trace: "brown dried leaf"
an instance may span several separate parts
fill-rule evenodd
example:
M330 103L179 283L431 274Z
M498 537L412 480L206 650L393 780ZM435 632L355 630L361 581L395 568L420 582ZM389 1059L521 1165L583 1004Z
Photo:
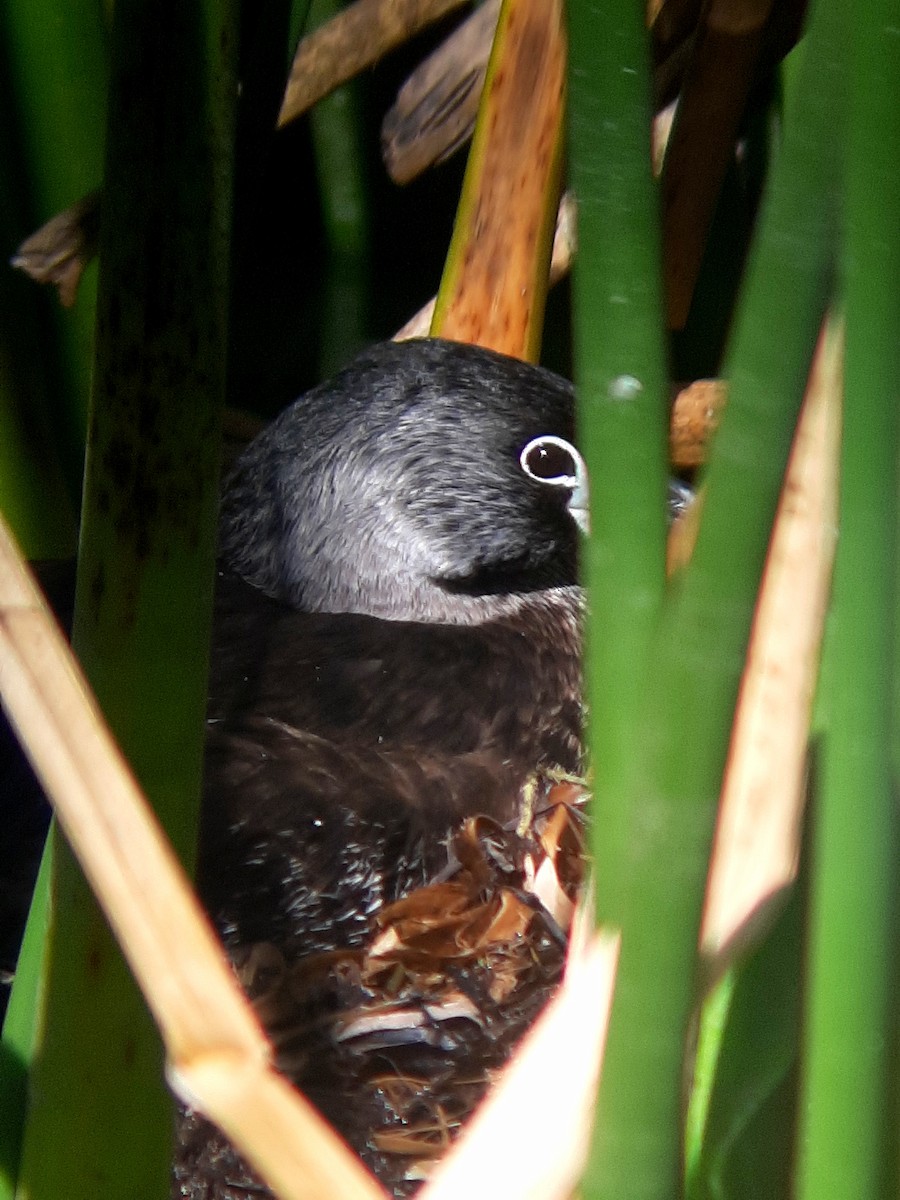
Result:
M427 25L463 4L464 0L357 0L301 41L295 54L278 120L279 128L300 116L320 99L363 70L371 66L388 51L401 44Z
M58 289L60 301L67 308L74 304L78 285L84 270L97 251L100 223L100 193L96 190L52 218L22 242L11 261L12 266L23 271L38 283L55 285Z
M431 165L446 159L467 140L473 130L500 7L500 0L486 0L434 53L424 60L405 82L382 124L382 152L385 165L392 179L399 184L410 182Z

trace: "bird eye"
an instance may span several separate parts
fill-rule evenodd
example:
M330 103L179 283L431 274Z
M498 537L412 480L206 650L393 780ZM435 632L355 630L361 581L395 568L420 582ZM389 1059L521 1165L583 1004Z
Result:
M523 449L520 456L520 464L526 475L546 485L568 489L569 493L566 503L567 510L583 532L587 533L589 527L588 504L588 481L586 464L577 449L567 440L554 435L542 435L531 440Z
M538 481L558 486L574 487L586 474L583 460L574 446L565 439L552 435L543 435L531 440L522 451L520 457L520 464L525 473Z

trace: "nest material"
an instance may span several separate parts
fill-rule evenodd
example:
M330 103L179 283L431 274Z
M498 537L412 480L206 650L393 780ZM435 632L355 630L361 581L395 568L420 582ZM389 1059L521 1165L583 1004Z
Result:
M537 812L511 831L484 817L469 817L455 832L448 847L448 865L439 877L375 914L366 944L357 948L313 955L291 964L272 943L258 943L244 952L234 967L274 1045L277 1065L314 1102L389 1191L400 1198L412 1194L453 1140L558 984L565 961L567 932L583 873L583 818L578 806L586 794L578 781L545 777L531 781L525 810ZM194 1200L240 1200L269 1193L221 1135L196 1114L187 1111L180 1120L174 1194Z

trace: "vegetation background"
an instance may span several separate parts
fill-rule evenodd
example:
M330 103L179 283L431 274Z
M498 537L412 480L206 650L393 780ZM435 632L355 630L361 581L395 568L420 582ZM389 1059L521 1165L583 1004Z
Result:
M588 669L594 743L599 917L624 929L619 984L585 1197L875 1197L900 1193L897 1129L897 525L900 370L900 6L878 0L855 12L839 0L813 0L800 43L751 102L743 128L744 163L726 178L688 326L670 338L663 317L658 194L649 172L650 86L644 15L635 3L570 0L569 179L580 201L580 255L572 287L557 290L548 309L543 358L578 382L594 507L608 518L584 558L593 614ZM286 130L274 132L283 83L300 30L332 15L334 3L115 0L6 0L0 20L0 231L7 256L30 231L104 182L100 281L90 267L71 311L11 270L0 271L0 507L30 558L79 557L73 642L114 729L185 860L190 862L198 791L222 404L265 418L347 359L361 343L390 335L437 289L462 182L462 155L401 190L388 183L378 158L379 118L412 64L455 23L447 17ZM701 1010L699 1058L684 1126L684 1049L698 1010L697 933L721 774L759 576L810 360L826 311L845 319L845 404L839 548L818 698L802 880L764 940L734 966ZM157 1037L62 839L53 839L53 892L48 856L6 1025L0 1081L0 1195L50 1200L167 1194L169 1113ZM730 380L729 409L709 463L703 523L694 561L675 586L666 585L660 550L666 411L670 382L717 374ZM626 418L609 384L626 376L647 385Z

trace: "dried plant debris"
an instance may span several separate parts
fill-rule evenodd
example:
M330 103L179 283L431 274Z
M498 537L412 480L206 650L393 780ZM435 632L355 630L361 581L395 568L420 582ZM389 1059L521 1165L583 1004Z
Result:
M63 306L71 307L75 301L78 285L84 270L97 251L100 223L100 193L95 190L62 212L56 215L22 242L11 261L12 266L23 271L38 283L56 285Z
M486 0L408 78L384 119L381 132L383 160L390 176L398 184L408 183L431 165L444 161L470 138L474 126L500 10L500 0Z
M365 944L289 962L272 943L256 944L234 966L275 1047L277 1064L322 1111L389 1191L400 1198L411 1194L447 1149L558 984L564 967L568 929L584 871L583 785L579 780L546 776L532 780L526 805L534 811L525 828L508 829L485 817L469 818L460 825L447 848L447 866L435 879L375 914ZM188 1112L180 1122L175 1194L195 1200L237 1200L269 1193L221 1136L196 1114Z
M355 0L328 21L311 32L298 45L290 72L278 121L279 128L299 117L320 99L360 72L370 67L384 55L451 11L462 6L465 0Z

